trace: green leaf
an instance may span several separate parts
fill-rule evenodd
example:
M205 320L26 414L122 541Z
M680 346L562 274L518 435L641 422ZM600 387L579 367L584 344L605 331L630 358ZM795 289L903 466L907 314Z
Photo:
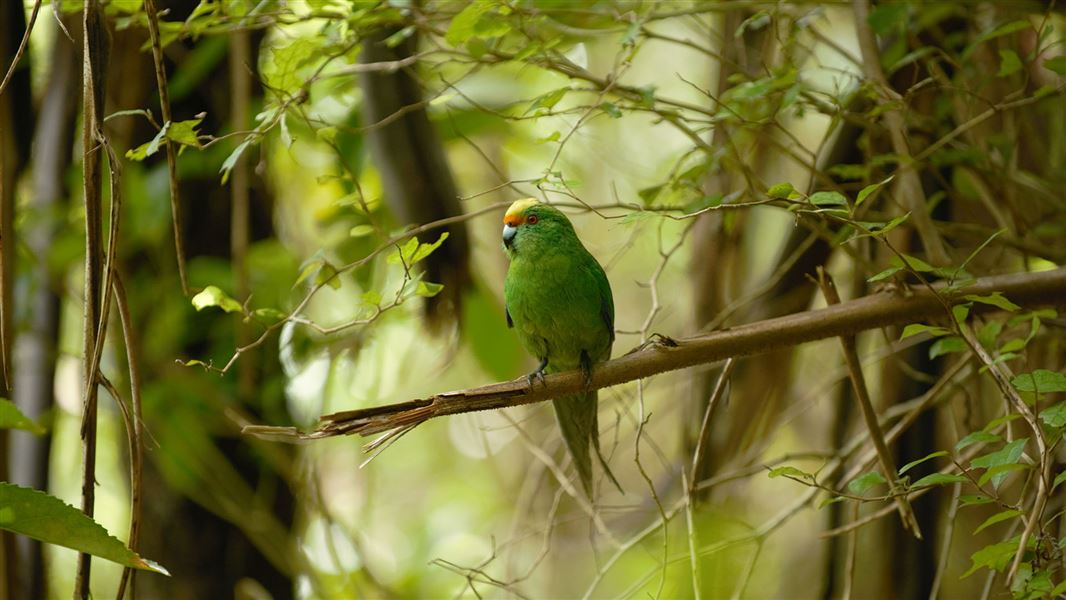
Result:
M1001 436L987 431L975 431L962 438L955 446L956 453L969 446L976 443L989 443L1002 441Z
M478 0L467 5L464 9L454 16L445 35L446 42L454 46L459 46L476 35L476 27L482 16L491 10L492 6L487 0Z
M893 179L893 175L880 182L869 185L863 188L859 193L856 198L855 206L857 207L863 203L867 198Z
M809 199L811 203L817 206L847 206L847 201L845 197L838 192L832 191L819 191L810 195Z
M795 190L792 184L788 182L784 182L771 186L766 192L768 197L778 199L787 199Z
M108 533L104 528L80 511L59 499L37 490L0 482L0 528L31 537L43 542L59 545L96 556L125 566L169 575L166 569L152 561L143 558L131 550L122 542Z
M870 471L848 482L848 490L855 494L860 494L877 485L886 483L884 477L877 471Z
M164 141L167 137L167 131L171 124L167 121L152 140L133 149L128 150L125 155L128 160L141 161L154 154L158 151Z
M929 454L924 457L908 463L899 469L899 475L902 475L914 467L922 463L935 458L948 455L948 451L938 451Z
M424 243L418 243L417 239L413 238L417 245L416 249L409 255L404 257L405 261L408 266L415 264L426 258L442 244L449 236L449 232L443 232L436 241L430 244Z
M22 413L16 404L4 398L0 398L0 429L18 429L27 431L37 435L42 435L46 433L46 429Z
M443 284L419 281L416 287L416 295L424 297L433 297L440 293L445 288Z
M929 352L929 358L933 359L937 357L951 353L960 352L966 349L966 345L963 339L957 336L950 336L937 339L930 347Z
M952 309L952 314L955 320L959 325L964 324L969 314L970 309L972 305L971 303L966 303L953 306Z
M352 237L363 237L367 235L371 234L375 231L372 225L366 224L362 224L354 226L350 229L349 235Z
M1045 60L1043 64L1043 67L1052 71L1060 75L1066 75L1066 56L1058 56Z
M524 114L528 114L539 109L551 109L570 91L570 87L566 86L552 91L535 98L527 109Z
M1039 415L1042 420L1049 426L1055 428L1061 428L1066 426L1066 402L1061 402L1041 411Z
M1030 373L1020 374L1011 379L1011 383L1017 390L1025 392L1054 393L1052 392L1066 392L1066 375L1057 372L1044 369L1038 369Z
M381 294L374 290L368 290L362 294L361 299L363 304L371 306L376 306L381 304L382 298Z
M921 324L909 324L904 329L901 335L900 340L923 333L928 333L933 336L937 337L949 334L950 330L942 327L932 326Z
M994 292L986 296L970 295L964 296L964 299L995 306L1004 310L1012 312L1018 311L1021 307L1008 300L999 292Z
M969 481L966 477L955 474L933 473L918 480L911 485L912 488L925 487L957 483L963 483Z
M243 312L242 305L234 299L230 297L217 286L212 285L207 287L191 299L192 304L198 312L207 307L216 306L227 312Z
M893 230L908 220L911 213L909 212L895 218L888 222L857 222L868 231L857 235L852 239L856 239L868 236L872 236L876 237L881 236Z
M198 148L202 147L198 139L198 135L195 129L201 122L202 118L197 119L173 122L167 130L166 137L177 143Z
M994 485L997 489L1008 473L1015 471L1031 469L1032 465L1021 463L1011 463L1007 464L997 465L990 468L979 478L978 485L983 485L991 480L995 480Z
M226 185L230 173L245 150L254 140L254 136L249 136L230 153L221 166L219 171L222 175L222 184Z
M768 473L768 478L774 478L786 476L803 479L813 480L813 475L792 466L783 466L771 469Z
M867 21L875 34L882 35L889 33L894 29L904 29L907 25L909 13L909 4L902 2L890 2L877 4L868 14Z
M1009 443L1001 449L975 458L970 462L971 468L980 468L991 469L998 466L1017 463L1029 438L1021 438ZM991 479L993 486L998 489L1006 477L1008 473L1004 472L1000 472L995 474Z
M976 552L971 556L972 564L971 568L960 577L965 579L983 566L1000 572L1009 564L1017 550L1021 539L1020 534L1006 541L984 547ZM1035 536L1030 536L1028 546L1035 547Z
M977 528L973 532L974 536L988 527L995 524L1023 514L1022 511L1010 509L998 513L988 518Z
M262 70L262 75L270 87L284 92L293 93L303 84L303 78L298 74L301 68L321 55L320 41L311 37L296 36L288 45L270 48Z
M960 506L982 505L990 503L994 501L991 497L981 494L974 494L972 495L960 495L959 498Z
M1066 481L1066 471L1062 471L1054 478L1053 482L1052 491L1060 484L1064 481Z
M903 270L899 267L891 267L876 274L866 280L871 283L883 280Z
M1001 60L999 70L996 76L1003 77L1009 76L1018 71L1023 67L1020 59L1015 51L1011 49L1001 49L998 51Z
M604 102L600 104L600 108L613 119L617 119L622 117L622 113L620 109L615 104L608 102Z
M1021 418L1021 415L1017 413L1008 413L990 421L982 430L986 432L989 432L1001 425L1017 419Z

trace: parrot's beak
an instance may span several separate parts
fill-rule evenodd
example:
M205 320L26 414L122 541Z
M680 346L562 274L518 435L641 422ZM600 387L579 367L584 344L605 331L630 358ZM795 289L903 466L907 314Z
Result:
M517 227L513 226L509 224L505 224L503 228L502 237L505 246L510 247L512 243L517 231Z

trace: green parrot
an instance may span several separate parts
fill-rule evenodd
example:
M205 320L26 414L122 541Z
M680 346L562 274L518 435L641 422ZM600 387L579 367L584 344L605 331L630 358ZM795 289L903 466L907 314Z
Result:
M594 364L609 360L614 339L614 307L611 289L604 270L582 244L568 218L556 208L531 198L517 201L510 206L504 218L503 245L510 262L504 286L505 312L508 326L515 329L524 348L541 363L528 377L530 385L545 374L581 368L589 379ZM572 456L586 496L592 498L592 466L590 449L594 449L608 477L621 490L600 451L597 411L597 391L592 390L552 401L564 439Z

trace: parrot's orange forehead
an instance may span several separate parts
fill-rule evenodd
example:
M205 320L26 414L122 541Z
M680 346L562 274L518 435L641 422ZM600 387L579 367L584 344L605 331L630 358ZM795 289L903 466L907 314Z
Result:
M523 213L529 208L537 204L537 200L533 198L527 198L516 201L510 206L505 214L503 221L506 225L517 226L524 220Z

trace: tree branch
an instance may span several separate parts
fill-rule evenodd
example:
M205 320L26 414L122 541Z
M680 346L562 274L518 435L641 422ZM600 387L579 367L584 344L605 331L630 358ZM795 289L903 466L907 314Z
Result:
M1066 266L1049 271L1000 275L977 279L971 286L950 290L943 284L908 291L905 295L894 292L882 292L829 307L765 320L707 334L678 340L662 337L624 355L595 367L589 386L593 389L604 388L662 373L733 357L758 354L781 348L881 327L944 318L942 299L953 304L965 302L964 295L985 295L998 291L1019 305L1030 306L1063 304L1066 293ZM316 430L304 433L290 427L244 426L243 432L257 437L290 441L316 439L356 433L365 435L412 427L430 419L442 416L535 403L586 390L585 378L579 369L546 376L543 384L530 387L525 378L441 394L389 405L340 412L322 416ZM985 305L974 305L975 311Z

